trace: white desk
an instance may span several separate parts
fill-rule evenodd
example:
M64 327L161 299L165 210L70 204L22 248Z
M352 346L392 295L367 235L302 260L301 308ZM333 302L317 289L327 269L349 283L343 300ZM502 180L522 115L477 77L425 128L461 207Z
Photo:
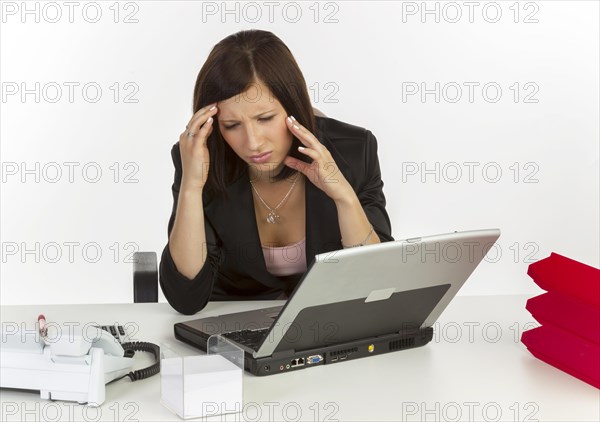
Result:
M433 341L424 347L272 376L260 377L244 374L244 406L242 414L211 418L207 420L320 421L330 420L431 421L493 421L600 421L600 391L593 387L534 358L519 341L522 330L537 325L525 308L526 296L491 296L459 297L453 300L436 325ZM39 399L39 392L1 389L2 421L76 420L143 421L180 420L160 404L160 381L158 376L133 383L125 379L107 386L105 404L96 409L65 402L51 402ZM177 314L168 304L132 304L41 306L5 306L0 311L1 323L34 321L39 313L44 313L50 322L138 323L140 331L135 339L158 343L173 338L173 323L190 319L275 305L281 302L219 302L210 304L194 317ZM148 358L135 367L143 367L149 362Z

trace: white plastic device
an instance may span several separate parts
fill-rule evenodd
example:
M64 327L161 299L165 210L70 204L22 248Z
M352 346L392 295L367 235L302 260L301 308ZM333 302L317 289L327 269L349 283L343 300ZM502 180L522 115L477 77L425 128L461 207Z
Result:
M43 337L35 330L0 331L1 338L0 349L0 387L39 390L41 398L56 400L76 401L91 406L99 406L105 401L105 384L129 373L133 366L133 359L124 356L124 351L120 343L108 332L98 327L89 326L84 329L54 325L49 328L47 335Z

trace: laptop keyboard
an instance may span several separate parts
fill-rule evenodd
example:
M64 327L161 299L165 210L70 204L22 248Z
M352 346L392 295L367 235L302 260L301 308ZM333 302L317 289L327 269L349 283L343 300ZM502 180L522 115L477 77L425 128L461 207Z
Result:
M230 339L238 343L248 347L254 350L257 350L262 341L269 331L269 328L263 328L265 329L249 330L244 330L229 332L221 334L222 336Z

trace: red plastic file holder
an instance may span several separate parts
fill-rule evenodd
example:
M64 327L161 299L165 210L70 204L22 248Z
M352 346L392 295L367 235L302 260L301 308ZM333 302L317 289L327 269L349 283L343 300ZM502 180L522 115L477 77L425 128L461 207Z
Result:
M533 279L535 283L548 292L528 300L526 307L542 326L523 333L521 340L535 357L600 389L600 270L552 252L549 257L529 265L528 273Z
M531 276L535 283L544 290L562 294L582 301L590 304L600 309L600 270L574 260L552 252L550 256L529 265L528 270L528 275Z
M545 325L523 332L521 340L531 353L541 360L573 376L600 389L600 346L571 333L551 325Z
M526 308L539 323L543 325L551 324L557 327L568 331L596 344L600 344L600 309L589 304L573 298L553 292L548 292L532 298L527 301Z

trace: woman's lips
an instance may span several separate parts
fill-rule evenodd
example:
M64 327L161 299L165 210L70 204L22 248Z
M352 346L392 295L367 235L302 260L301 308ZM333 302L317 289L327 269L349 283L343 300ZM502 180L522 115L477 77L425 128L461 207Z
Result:
M260 155L250 157L250 160L254 163L261 164L267 162L270 158L272 154L272 152L268 152Z

